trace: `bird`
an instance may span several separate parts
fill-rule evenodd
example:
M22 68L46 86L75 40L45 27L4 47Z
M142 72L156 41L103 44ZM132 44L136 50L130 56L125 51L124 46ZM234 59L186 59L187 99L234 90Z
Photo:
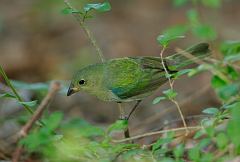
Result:
M67 92L67 97L79 91L86 92L90 94L95 96L101 100L109 102L115 102L119 103L136 101L135 105L129 114L126 118L128 119L135 110L141 101L147 97L151 95L162 85L168 81L165 70L167 70L168 74L174 74L181 70L189 65L194 64L194 59L203 59L210 55L209 44L207 43L199 43L183 51L192 55L193 55L193 58L185 57L187 56L181 53L177 53L164 58L153 56L147 56L125 57L106 60L105 62L93 64L87 66L79 70L74 74Z

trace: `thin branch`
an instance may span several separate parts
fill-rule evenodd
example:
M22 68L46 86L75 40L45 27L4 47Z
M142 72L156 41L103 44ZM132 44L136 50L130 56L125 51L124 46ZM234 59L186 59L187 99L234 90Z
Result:
M171 90L174 90L173 86L174 82L174 80L173 82L169 76L169 74L166 66L165 65L164 61L163 54L165 50L165 47L163 47L160 53L160 55L162 63L164 70L167 75L167 76ZM182 112L180 107L178 103L178 102L173 99L170 99L176 106L180 115L181 118L186 131L186 136L189 132L187 128L187 125Z
M48 93L42 101L40 105L39 105L37 109L34 113L30 120L26 123L18 133L17 136L17 140L19 140L21 138L26 137L36 121L38 121L41 117L44 111L47 107L47 106L60 89L61 86L59 82L56 81L51 84L50 89ZM15 151L13 155L13 157L12 161L14 162L18 162L20 157L23 150L23 146L18 146Z
M135 140L137 139L146 137L155 135L162 134L170 132L174 132L186 130L186 127L182 127L180 128L176 128L172 129L164 130L153 132L151 132L139 135L133 136L132 137L119 140L113 140L113 142L118 143L129 141ZM200 126L196 126L194 127L187 127L188 130L198 130L203 128Z
M6 83L11 89L13 93L14 93L16 97L19 102L23 102L24 101L18 93L14 87L11 83L11 82L7 76L4 70L0 64L0 73L3 77ZM31 108L26 105L23 105L26 110L31 114L33 114L33 112Z
M105 60L104 56L103 55L102 51L99 47L96 41L96 40L92 34L87 26L84 21L86 17L84 17L87 15L84 15L84 16L82 19L81 16L78 14L80 13L74 12L72 14L83 29L86 34L90 40L95 49L99 56L102 62L106 61ZM68 0L64 0L64 2L68 8L69 8L73 11L76 11L76 9L72 6Z

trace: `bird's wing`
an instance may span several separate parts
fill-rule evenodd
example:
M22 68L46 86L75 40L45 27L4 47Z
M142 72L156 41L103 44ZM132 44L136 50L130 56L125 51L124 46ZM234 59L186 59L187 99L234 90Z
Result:
M129 58L115 59L108 63L106 70L105 70L107 78L105 83L109 90L110 90L118 97L123 100L136 100L141 99L149 95L161 85L167 81L164 70L162 66L161 59L158 57L127 57Z

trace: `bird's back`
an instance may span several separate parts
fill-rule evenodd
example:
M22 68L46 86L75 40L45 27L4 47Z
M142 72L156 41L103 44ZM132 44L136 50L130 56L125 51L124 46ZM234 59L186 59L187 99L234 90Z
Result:
M162 66L161 59L158 57L124 57L126 58L114 59L110 60L105 63L104 74L105 81L104 86L113 93L113 98L119 102L126 102L136 100L140 100L152 94L152 92L167 81L164 70Z

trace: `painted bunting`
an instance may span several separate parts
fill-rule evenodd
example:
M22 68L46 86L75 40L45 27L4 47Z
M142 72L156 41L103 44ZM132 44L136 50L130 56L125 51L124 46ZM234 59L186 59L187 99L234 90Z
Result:
M111 59L102 63L98 63L87 66L76 72L76 74L74 75L67 93L67 96L69 96L76 92L83 91L96 96L100 99L104 101L114 101L119 103L123 102L140 101L153 93L157 89L166 82L167 82L166 73L163 67L161 57L145 56L140 57L125 57L121 58ZM179 70L195 62L180 53L178 53L173 55L166 57L163 61L166 68L169 74L175 73ZM206 43L200 43L185 50L185 52L192 54L195 58L202 59L210 54L209 45Z

